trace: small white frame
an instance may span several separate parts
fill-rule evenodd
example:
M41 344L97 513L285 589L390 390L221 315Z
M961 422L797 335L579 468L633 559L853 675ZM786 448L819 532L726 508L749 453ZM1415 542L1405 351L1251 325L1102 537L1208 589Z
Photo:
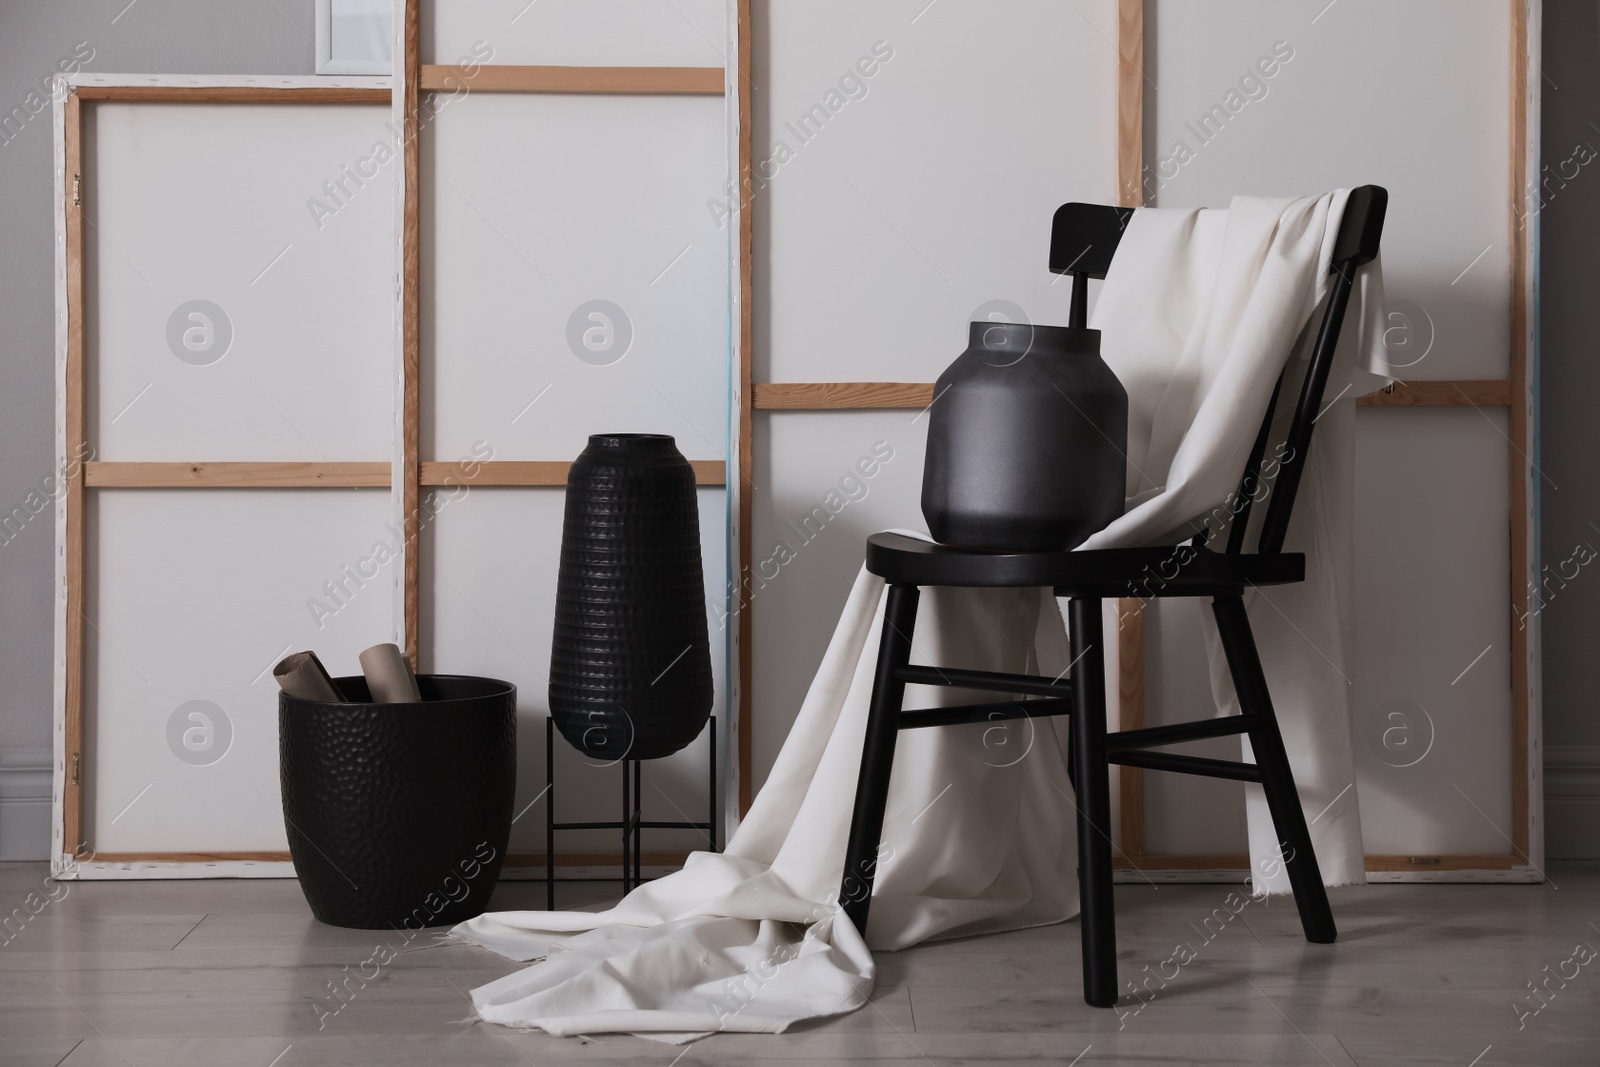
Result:
M315 31L316 71L317 75L364 75L391 76L394 68L394 57L400 50L394 27L393 12L387 0L378 0L364 4L359 0L315 0ZM390 42L390 58L384 59L339 57L334 54L333 22L336 8L347 8L353 6L370 7L372 11L359 13L382 23L383 37Z

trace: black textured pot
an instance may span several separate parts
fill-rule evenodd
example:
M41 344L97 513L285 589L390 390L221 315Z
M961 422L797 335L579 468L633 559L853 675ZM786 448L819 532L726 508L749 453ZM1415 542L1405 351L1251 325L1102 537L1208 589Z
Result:
M567 741L586 755L602 760L659 758L681 749L701 733L712 706L713 693L694 471L669 436L650 434L597 434L569 468L550 671L549 704L554 723Z
M468 676L419 675L422 702L398 704L334 703L301 700L279 693L280 777L286 829L296 873L315 918L330 925L366 929L407 929L454 924L484 912L498 877L509 839L516 774L516 688L508 682ZM335 679L338 688L354 702L369 699L365 679L358 676Z
M921 506L933 538L945 544L1004 551L1069 551L1124 512L1128 402L1125 388L1101 358L1099 330L974 321L970 324L969 347L938 379L931 408Z

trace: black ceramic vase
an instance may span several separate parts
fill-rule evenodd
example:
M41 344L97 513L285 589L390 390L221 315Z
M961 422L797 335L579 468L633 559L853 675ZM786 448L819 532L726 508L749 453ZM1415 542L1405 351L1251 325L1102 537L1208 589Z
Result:
M938 377L931 408L921 505L932 536L943 544L998 551L1069 551L1124 512L1128 402L1125 389L1100 356L1100 331L1090 329L974 321L970 326L968 349Z
M549 703L552 718L564 738L585 755L602 760L659 758L680 750L700 734L712 708L713 692L694 470L667 435L648 434L596 434L569 469L550 670Z
M503 862L509 837L516 780L516 688L508 682L468 676L419 675L420 703L372 704L362 676L335 679L350 704L296 699L280 691L279 712L281 794L290 851L301 887L315 917L333 926L400 931L459 923L485 911Z

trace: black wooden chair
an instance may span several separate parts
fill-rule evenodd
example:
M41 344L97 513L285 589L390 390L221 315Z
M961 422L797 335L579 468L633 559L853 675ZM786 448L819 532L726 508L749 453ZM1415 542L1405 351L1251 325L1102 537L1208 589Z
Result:
M1070 715L1069 769L1075 786L1085 1001L1095 1007L1112 1007L1118 1000L1110 827L1109 764L1255 782L1263 786L1306 937L1313 943L1332 943L1336 929L1242 597L1247 588L1303 581L1304 555L1281 551L1356 270L1376 256L1388 198L1384 188L1366 185L1351 192L1332 254L1333 281L1253 554L1242 551L1251 504L1264 487L1260 472L1279 390L1275 390L1243 474L1224 552L1205 547L1206 532L1182 545L1072 552L995 553L965 550L883 532L868 538L866 569L888 580L887 603L840 897L844 912L865 933L898 730L1054 715ZM1122 597L1210 597L1242 714L1113 733L1106 732L1101 600ZM921 586L1053 587L1055 596L1069 598L1071 670L1066 679L909 664ZM1084 325L1088 277L1104 278L1132 209L1067 203L1054 216L1050 270L1074 275L1072 325ZM904 687L910 683L1033 696L1038 699L903 712ZM1178 742L1248 733L1256 763L1250 764L1149 750Z

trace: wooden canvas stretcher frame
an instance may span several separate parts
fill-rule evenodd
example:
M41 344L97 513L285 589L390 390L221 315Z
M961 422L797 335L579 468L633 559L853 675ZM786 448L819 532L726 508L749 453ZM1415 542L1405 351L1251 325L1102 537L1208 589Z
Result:
M84 168L83 107L96 102L206 104L384 105L391 100L388 78L347 79L343 85L312 77L127 76L83 74L61 79L56 101L55 211L58 235L57 304L64 311L57 326L58 402L57 469L65 472L65 487L56 514L58 532L56 642L63 653L57 666L53 770L52 871L81 874L86 866L99 877L203 874L249 876L292 874L287 851L100 852L84 837L83 786L94 767L85 736L84 678L85 490L92 488L359 488L388 486L387 464L340 462L73 462L87 443L83 189L90 178ZM74 857L94 856L79 865Z
M419 327L418 318L420 160L414 148L421 91L441 85L448 68L420 64L416 0L406 0L403 59L392 98L408 136L403 175L400 374L403 385L403 426L393 463L89 463L70 473L59 519L65 530L58 626L66 649L65 682L57 701L58 735L54 774L56 854L81 838L83 492L90 487L401 485L401 515L415 515L421 487L443 484L453 465L418 460ZM927 407L931 383L754 383L752 372L752 254L750 79L750 0L735 0L737 66L727 81L736 83L737 174L732 415L731 477L719 478L721 463L697 462L700 483L728 485L729 531L740 576L750 568L752 411ZM288 90L301 102L386 102L391 94L381 89L332 87L307 79L129 79L114 85L103 78L77 87L57 109L64 136L57 177L57 213L65 236L66 264L60 296L68 310L58 343L65 367L66 440L83 440L83 336L82 230L63 175L81 173L81 102L94 100L283 101ZM1415 381L1359 398L1361 406L1507 406L1511 417L1512 562L1511 599L1514 610L1526 610L1532 563L1531 383L1532 228L1513 233L1511 373L1507 380ZM1529 865L1530 832L1537 798L1529 759L1538 735L1537 715L1531 713L1536 647L1530 631L1512 630L1512 851L1503 856L1368 856L1369 872L1506 872ZM708 68L507 68L494 71L488 91L603 92L709 92ZM1137 205L1142 165L1143 1L1119 0L1118 171L1123 204ZM1537 94L1529 94L1527 48L1537 31L1533 4L1512 0L1512 164L1518 214L1528 215L1529 123L1537 121ZM1174 857L1144 853L1142 773L1122 771L1121 864L1151 873L1243 870L1243 856ZM730 650L738 808L747 811L752 795L751 614L738 608ZM1143 721L1143 628L1134 620L1120 638L1119 727L1134 728ZM501 461L484 465L477 484L548 486L564 485L566 463ZM101 855L101 862L201 863L232 874L236 865L283 862L286 853L195 853ZM404 629L407 650L415 657L418 626L417 555L405 554ZM562 856L566 862L599 864L614 858L600 853ZM646 856L646 862L673 863L677 853Z
M1510 605L1519 617L1526 614L1530 583L1534 577L1532 329L1534 225L1518 226L1517 219L1533 219L1527 177L1539 168L1532 155L1538 119L1538 86L1529 84L1529 50L1538 40L1539 0L1507 0L1511 10L1511 189L1516 200L1506 218L1512 244L1510 374L1505 380L1434 380L1402 382L1356 399L1361 407L1509 407L1511 515ZM1539 792L1529 753L1537 750L1539 723L1535 709L1537 629L1512 627L1511 762L1512 806L1511 851L1492 855L1367 855L1367 870L1371 875L1426 878L1438 873L1454 879L1538 880L1541 846L1532 831L1538 821ZM852 382L752 383L750 377L748 331L742 345L739 484L747 484L751 466L749 430L752 410L816 411L927 407L933 401L932 383ZM1143 172L1144 0L1118 0L1117 182L1123 207L1142 204ZM1143 771L1121 767L1117 866L1129 876L1235 877L1250 866L1244 855L1178 856L1149 854L1145 850ZM1140 600L1121 601L1127 624L1119 630L1118 729L1138 728L1144 722L1144 645ZM740 810L750 803L751 619L748 611L739 612ZM751 545L744 538L738 542L740 575L751 568ZM740 493L740 528L749 529L751 512L748 494ZM748 145L741 145L742 190L748 190ZM748 254L743 282L748 296Z
M726 96L729 83L748 65L748 0L732 0L739 68L647 66L620 67L481 64L470 74L461 68L421 62L421 0L402 0L397 15L401 36L394 94L395 124L402 132L399 244L401 324L397 355L400 396L400 426L390 478L398 485L396 522L406 534L403 556L403 649L416 665L421 625L419 523L421 490L453 474L476 485L564 488L569 462L498 461L481 464L481 473L469 479L451 463L420 460L421 306L421 122L423 94L436 91L514 93ZM615 868L621 865L621 853L607 852L557 852L557 866ZM725 486L732 463L720 460L692 460L698 486ZM742 86L736 101L741 173L748 160L748 130L743 118L748 101L748 78L737 78ZM530 869L542 877L547 857L542 853L508 853L507 869ZM643 852L644 866L680 865L688 853L681 851ZM735 739L748 734L742 718L731 725ZM748 286L748 258L739 263L742 286ZM734 333L736 344L749 333L747 311L743 330ZM737 203L730 208L746 226L746 214ZM748 752L744 742L732 742L739 753ZM730 543L739 536L730 518ZM741 761L736 772L745 777L747 762ZM736 366L741 358L737 350L730 358Z
M564 487L570 462L501 460L481 464L470 478L453 463L420 460L420 195L419 110L424 92L448 88L454 68L420 63L419 0L404 0L399 68L394 78L348 79L349 84L330 84L327 78L136 76L81 75L64 81L70 90L57 105L56 209L63 260L57 299L65 310L57 340L64 403L57 458L69 475L58 511L60 532L58 643L66 652L58 683L52 856L58 872L92 867L97 877L148 876L154 873L249 876L293 874L285 851L100 852L85 840L81 787L91 767L84 737L83 670L84 490L90 488L390 488L405 535L400 630L406 651L415 664L419 629L418 511L422 488L467 482L479 486ZM401 417L392 462L223 462L211 461L66 463L70 443L85 442L82 181L82 105L99 100L125 102L390 104L403 135L396 233L400 266L396 372ZM725 95L728 75L722 68L501 66L485 65L472 80L472 91L503 92ZM728 464L721 460L693 460L698 485L725 485ZM614 865L617 856L606 852L562 853L562 864L588 867ZM748 65L748 2L741 2L736 14L741 65ZM682 863L684 852L645 853L646 865ZM544 866L543 854L508 856L511 866ZM748 129L740 130L740 145L748 145ZM748 263L740 272L747 295ZM748 315L737 337L748 337ZM72 857L90 855L94 858L79 865Z

